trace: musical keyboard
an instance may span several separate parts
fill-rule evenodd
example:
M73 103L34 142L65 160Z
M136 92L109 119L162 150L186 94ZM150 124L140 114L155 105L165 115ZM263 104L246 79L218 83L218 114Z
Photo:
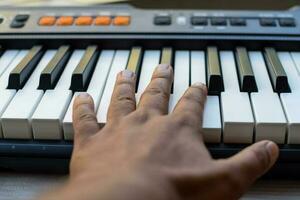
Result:
M137 74L136 98L138 103L141 95L150 81L153 70L159 64L171 64L174 68L174 79L169 106L170 113L188 86L200 81L207 85L209 93L204 111L203 124L203 138L212 154L216 158L227 157L239 151L244 147L254 142L266 139L279 143L281 153L278 163L275 167L288 167L290 173L296 174L300 166L300 82L300 10L295 8L287 11L216 11L194 10L143 10L121 5L93 7L36 8L0 8L0 43L1 47L0 66L0 167L11 168L20 170L44 168L48 170L62 168L66 171L71 152L74 133L72 122L72 105L76 96L82 92L86 92L93 96L98 123L103 127L106 122L106 116L117 73L127 68ZM287 175L282 172L274 170L279 174Z

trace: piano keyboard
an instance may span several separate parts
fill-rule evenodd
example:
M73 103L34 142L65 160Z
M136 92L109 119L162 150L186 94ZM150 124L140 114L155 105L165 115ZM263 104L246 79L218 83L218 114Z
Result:
M204 140L213 157L222 158L232 155L251 143L266 139L276 142L280 148L280 155L277 167L287 167L276 172L284 176L288 173L299 174L300 160L300 76L300 48L299 9L280 11L236 11L192 10L144 10L126 6L114 5L97 7L31 8L0 8L0 167L11 168L21 170L25 168L37 170L43 168L51 170L61 167L66 171L72 150L74 133L72 122L72 105L76 96L82 92L87 92L93 97L99 125L104 126L106 122L106 116L117 73L125 69L133 70L137 76L136 98L137 102L150 81L152 73L158 64L171 64L174 68L174 80L169 105L170 113L186 89L195 82L202 82L207 85L209 93L205 107L202 127Z
M280 144L300 144L300 113L297 104L299 96L298 87L300 83L300 52L277 51L271 47L267 47L262 51L249 51L244 47L237 47L232 50L222 50L215 46L210 46L205 50L176 50L170 47L164 47L160 50L148 50L141 47L133 47L127 50L102 50L97 45L91 45L84 49L73 49L69 46L62 46L57 49L44 49L40 46L35 46L27 50L6 50L0 59L2 70L0 78L3 100L0 119L2 128L2 138L7 139L62 140L73 140L72 115L72 103L77 95L82 91L89 93L94 99L99 124L104 125L106 121L106 116L117 73L125 69L133 70L137 75L137 86L136 95L138 101L145 88L149 84L153 70L160 63L171 64L174 68L174 80L173 89L170 99L169 112L171 112L180 98L188 87L195 82L202 82L207 84L209 93L204 113L203 129L205 142L212 143L250 143L264 139L268 139Z

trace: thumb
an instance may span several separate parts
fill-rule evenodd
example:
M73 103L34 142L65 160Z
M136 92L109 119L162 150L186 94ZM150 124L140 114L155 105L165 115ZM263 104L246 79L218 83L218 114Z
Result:
M261 176L266 172L273 166L277 159L279 154L279 150L277 146L274 142L268 141L262 141L254 144L248 147L239 153L232 157L228 159L219 162L224 162L223 165L224 169L229 170L229 174L232 174L237 181L240 185L243 191L244 190L248 189L255 180Z

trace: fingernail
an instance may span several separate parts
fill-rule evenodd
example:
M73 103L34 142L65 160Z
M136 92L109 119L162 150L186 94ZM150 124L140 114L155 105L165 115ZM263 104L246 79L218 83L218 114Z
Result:
M267 142L266 146L265 146L271 159L272 164L274 161L275 163L276 158L277 160L278 153L278 149L277 145L273 142Z
M159 64L157 67L158 70L165 70L169 69L170 65L168 64Z
M89 98L90 96L88 93L84 92L85 93L81 93L77 96L80 98Z
M132 78L134 74L132 71L128 70L123 70L122 73L122 77L127 78Z
M200 82L196 82L192 84L194 85L193 86L207 87L206 86L206 85Z

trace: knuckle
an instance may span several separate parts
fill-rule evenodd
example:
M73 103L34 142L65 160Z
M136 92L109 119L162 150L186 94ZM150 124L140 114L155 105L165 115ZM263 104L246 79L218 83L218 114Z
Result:
M91 122L92 121L96 121L96 117L95 114L91 113L80 113L78 118L81 123Z
M146 89L143 95L155 96L159 96L164 100L168 100L169 98L169 94L168 92L163 90L162 88L158 87L150 87Z
M196 120L195 119L191 113L187 111L184 111L180 113L175 115L174 120L175 123L181 126L192 126L194 125Z

